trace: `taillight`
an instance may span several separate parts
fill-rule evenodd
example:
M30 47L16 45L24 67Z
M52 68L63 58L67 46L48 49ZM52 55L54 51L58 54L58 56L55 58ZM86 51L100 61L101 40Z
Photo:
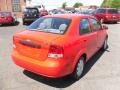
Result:
M106 18L110 17L106 15Z
M63 47L55 45L51 45L49 49L48 57L53 58L63 58L63 56L64 52Z

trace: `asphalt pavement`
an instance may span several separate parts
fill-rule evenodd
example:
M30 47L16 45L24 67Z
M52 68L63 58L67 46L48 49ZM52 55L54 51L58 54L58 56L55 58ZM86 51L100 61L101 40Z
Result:
M24 25L20 24L16 26L0 26L0 90L120 90L120 23L116 24L105 24L109 27L108 31L109 37L108 41L109 47L105 52L100 51L86 64L85 69L83 76L79 81L75 81L68 77L61 78L57 79L53 79L40 76L29 72L19 67L14 64L11 58L12 44L12 38L14 34L23 30L27 26L22 26Z

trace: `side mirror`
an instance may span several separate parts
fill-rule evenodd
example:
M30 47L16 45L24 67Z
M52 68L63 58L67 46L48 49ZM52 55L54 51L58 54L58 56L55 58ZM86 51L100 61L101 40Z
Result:
M103 25L103 27L102 25L103 29L108 30L108 26Z

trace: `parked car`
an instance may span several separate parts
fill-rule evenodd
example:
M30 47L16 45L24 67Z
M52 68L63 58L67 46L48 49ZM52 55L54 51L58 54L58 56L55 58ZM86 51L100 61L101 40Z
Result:
M38 8L34 7L26 7L23 13L23 25L34 22L34 21L40 17Z
M109 8L99 8L99 10L98 8L94 14L94 16L98 18L98 21L99 19L102 23L106 22L110 22L117 23L119 21L118 10L117 9Z
M119 16L119 23L120 21L120 10L118 10Z
M13 13L11 12L0 12L0 25L7 24L15 24L16 20L16 19Z
M27 30L21 32L14 35L13 40L14 48L13 46L12 58L15 64L27 70L38 74L41 75L54 78L62 77L68 75L72 75L72 77L76 80L80 78L83 72L84 66L87 61L100 49L102 48L104 51L107 47L107 43L108 35L106 31L107 27L106 26L102 26L98 20L92 16L72 14L58 14L54 15L48 15L40 18L33 23L29 26L28 26Z
M89 9L85 10L81 10L80 14L81 13L82 14L93 15L95 11L94 9Z
M40 11L40 16L44 16L48 15L48 11L43 9L43 10Z
M50 15L55 14L63 14L68 13L66 11L55 9L53 9L49 11L49 13Z

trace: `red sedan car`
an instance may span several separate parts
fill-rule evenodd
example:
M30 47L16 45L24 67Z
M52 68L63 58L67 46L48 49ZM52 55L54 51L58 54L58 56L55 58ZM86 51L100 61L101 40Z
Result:
M120 10L118 10L119 16L119 23L120 21Z
M107 27L106 26L102 26L97 19L91 16L84 15L70 14L61 14L57 15L50 15L42 17L37 20L29 26L28 26L27 30L18 33L14 35L13 40L14 48L13 46L12 57L14 63L21 67L26 69L27 70L38 74L41 75L54 78L62 77L67 75L71 75L75 78L73 79L78 79L81 77L84 67L85 63L100 49L102 48L104 51L107 47L107 43L108 35L106 31Z
M43 9L43 10L40 11L40 16L44 16L48 15L48 11Z
M101 21L101 23L110 22L117 23L119 21L119 17L118 10L117 9L109 8L100 8L98 9L97 9L95 13L94 14L94 15L97 19Z
M15 18L11 12L0 12L0 25L7 24L15 24Z

